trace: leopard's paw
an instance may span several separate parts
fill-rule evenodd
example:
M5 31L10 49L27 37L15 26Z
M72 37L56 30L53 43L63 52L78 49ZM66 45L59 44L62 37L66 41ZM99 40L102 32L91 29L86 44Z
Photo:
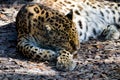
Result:
M107 28L108 29L106 29L102 32L101 36L105 38L102 39L108 40L119 39L120 37L120 32L118 30L116 25L108 25Z
M57 61L57 62L56 66L58 70L65 71L70 71L74 70L75 66L76 68L76 63L73 58L73 56L74 55L70 54L71 53L65 50L60 50L62 51L59 51L60 56L58 56Z

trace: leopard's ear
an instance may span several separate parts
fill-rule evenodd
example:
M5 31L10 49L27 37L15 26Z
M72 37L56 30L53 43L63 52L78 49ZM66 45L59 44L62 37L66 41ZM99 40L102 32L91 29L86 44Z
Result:
M65 16L67 17L71 20L73 20L73 10L69 10L71 11Z

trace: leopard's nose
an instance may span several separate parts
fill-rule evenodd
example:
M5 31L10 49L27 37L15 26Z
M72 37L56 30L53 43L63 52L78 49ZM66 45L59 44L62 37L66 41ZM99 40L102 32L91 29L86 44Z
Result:
M76 48L76 50L80 49L80 43Z

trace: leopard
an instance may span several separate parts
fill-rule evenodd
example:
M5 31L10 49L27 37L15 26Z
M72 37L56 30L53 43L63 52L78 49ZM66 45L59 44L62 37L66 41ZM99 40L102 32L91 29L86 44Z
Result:
M18 34L17 39L17 47L18 51L27 57L33 59L40 61L47 61L54 62L56 63L56 67L58 70L65 71L69 71L73 70L76 66L77 64L75 60L74 59L74 55L76 55L76 51L80 48L79 38L78 33L75 26L73 21L72 20L73 17L72 16L73 12L72 11L66 15L61 14L56 10L54 10L48 7L41 4L26 4L21 8L16 17L16 26Z

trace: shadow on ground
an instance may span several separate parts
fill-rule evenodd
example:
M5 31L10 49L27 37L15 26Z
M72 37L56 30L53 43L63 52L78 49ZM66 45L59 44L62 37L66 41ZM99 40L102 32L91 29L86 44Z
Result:
M13 56L17 54L15 54L16 52L16 46L17 38L17 34L15 26L15 23L9 23L9 24L2 26L0 26L0 56L3 57L15 57Z

